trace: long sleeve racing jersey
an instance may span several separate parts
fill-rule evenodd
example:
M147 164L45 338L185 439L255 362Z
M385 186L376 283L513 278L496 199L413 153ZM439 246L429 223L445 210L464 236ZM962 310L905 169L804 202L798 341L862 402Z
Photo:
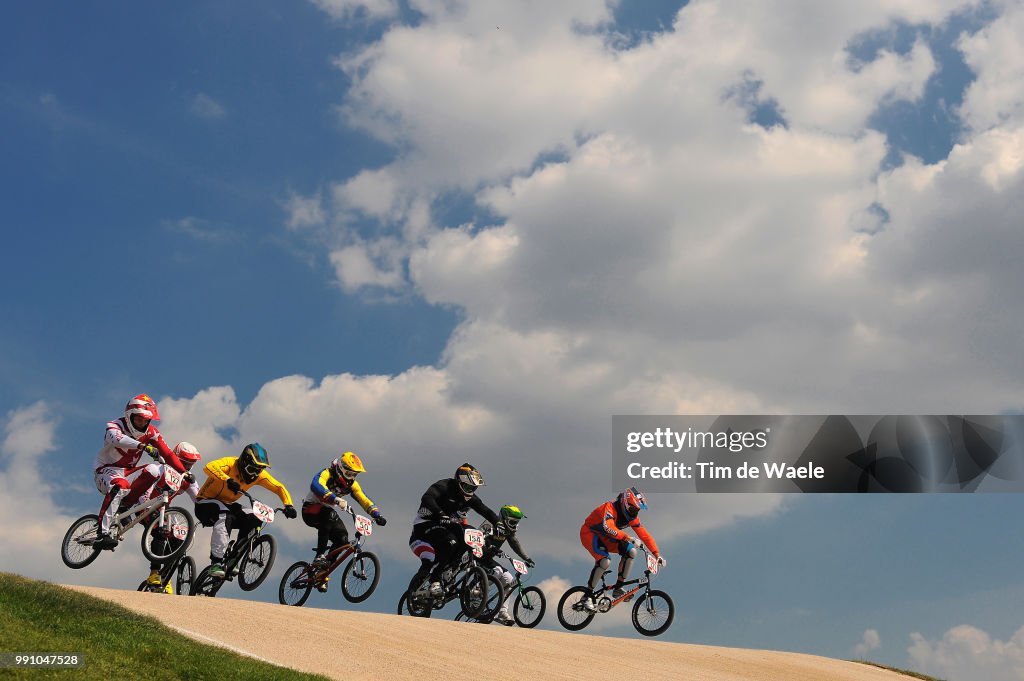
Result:
M238 457L229 456L208 462L204 468L204 472L209 476L202 486L199 492L200 501L209 500L216 500L226 504L234 503L241 497L241 493L231 491L226 484L229 478L235 479L243 491L248 491L252 486L257 485L269 490L276 494L285 506L292 505L292 500L288 490L267 471L263 469L257 478L250 483L243 480L237 464Z
M637 516L629 521L620 514L614 502L608 501L595 508L587 517L582 527L616 541L623 541L629 539L629 535L624 532L623 528L628 527L632 528L637 536L652 553L656 556L660 555L656 542L643 526Z
M441 516L460 517L465 517L471 508L493 524L498 524L498 515L492 510L476 495L466 500L462 493L457 481L453 477L436 481L421 497L421 504L414 519L414 526L435 521Z
M96 455L94 462L94 471L97 472L106 467L129 468L137 466L142 455L141 446L148 444L155 446L166 462L179 472L184 472L184 466L167 444L157 428L151 424L140 438L136 439L127 434L130 430L123 417L107 422L103 445Z
M349 481L332 473L330 465L317 473L311 481L310 489L303 501L303 508L311 512L317 512L322 505L332 506L336 503L337 499L346 495L351 495L363 508L368 513L373 513L378 507L362 490L360 484L355 480Z

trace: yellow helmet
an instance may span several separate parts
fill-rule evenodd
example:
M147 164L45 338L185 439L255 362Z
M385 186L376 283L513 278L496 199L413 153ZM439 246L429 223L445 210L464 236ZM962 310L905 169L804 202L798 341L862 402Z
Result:
M354 480L357 474L366 470L359 456L349 450L332 462L332 469L335 475L349 481Z

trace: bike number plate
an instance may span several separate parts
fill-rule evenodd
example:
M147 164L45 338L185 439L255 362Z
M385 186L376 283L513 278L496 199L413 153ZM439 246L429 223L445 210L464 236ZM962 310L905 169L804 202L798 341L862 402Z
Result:
M657 574L660 567L658 561L655 557L650 554L647 554L647 560L648 570L653 574Z
M165 485L173 491L177 491L181 488L183 480L182 476L179 473L169 466L164 465L164 479Z
M468 528L464 532L465 543L472 548L482 548L484 545L484 533L478 529Z
M370 536L372 533L372 521L367 517L360 515L356 515L355 522L356 528L359 533L364 536Z
M172 533L174 537L179 540L184 540L188 535L188 526L185 524L178 523L180 524L174 524L172 528Z
M274 520L275 513L274 509L258 501L253 501L253 514L260 520L266 523L272 523Z
M514 568L518 573L525 575L529 572L526 565L523 561L516 559L512 559L511 561Z
M473 547L472 548L472 552L474 556L478 558L482 557L483 553L483 549L479 547L475 546Z

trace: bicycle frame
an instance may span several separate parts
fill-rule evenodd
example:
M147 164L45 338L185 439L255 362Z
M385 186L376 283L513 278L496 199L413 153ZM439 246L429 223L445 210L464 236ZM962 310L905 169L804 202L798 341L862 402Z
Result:
M161 478L164 482L164 488L160 495L144 503L135 505L115 515L112 529L118 539L128 530L149 518L154 509L159 509L159 522L162 526L164 522L166 509L170 506L171 500L183 491L183 481L177 472L170 469L163 463L161 473ZM122 520L133 515L137 516L126 524L122 525ZM167 487L171 484L176 487Z
M625 601L631 600L639 591L644 590L645 593L650 591L650 587L652 571L648 560L648 567L645 568L643 576L623 582L620 586L623 588L636 584L636 587L628 590L621 596L615 599L609 599L610 604L604 612L612 608ZM613 587L613 585L608 585L605 580L605 576L611 572L611 569L603 573L601 577L602 586L593 594L594 598L600 600L604 593ZM642 545L638 545L648 559L650 555L647 549Z
M310 571L315 577L322 578L330 575L348 559L351 555L358 555L361 551L365 536L357 530L355 534L355 540L334 548L327 555L330 560L330 566L314 572ZM354 522L357 514L349 507L346 511L352 518Z
M224 556L224 564L226 568L225 581L230 581L233 577L232 572L234 568L249 551L254 543L259 537L265 524L262 520L244 536L241 536L229 544L229 547ZM243 491L243 495L249 499L251 503L254 502L262 503L255 499L247 493ZM274 509L275 514L283 510L279 508ZM244 550L239 549L244 546Z

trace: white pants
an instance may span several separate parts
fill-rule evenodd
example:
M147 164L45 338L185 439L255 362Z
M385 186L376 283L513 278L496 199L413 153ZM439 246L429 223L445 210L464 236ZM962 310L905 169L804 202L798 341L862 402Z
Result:
M199 504L208 505L215 505L218 509L218 513L216 521L213 527L211 542L211 558L216 562L222 560L229 544L229 532L227 526L227 520L229 512L228 506L217 500L204 500Z
M107 533L113 520L118 512L122 499L129 493L132 483L152 466L157 466L154 475L159 475L159 466L155 464L131 468L105 467L94 473L94 482L98 491L105 495L104 501L100 513L100 529L103 534Z
M494 578L503 582L507 592L505 600L500 611L508 615L508 605L512 599L513 593L511 588L515 581L515 577L512 573L497 564L491 571Z

